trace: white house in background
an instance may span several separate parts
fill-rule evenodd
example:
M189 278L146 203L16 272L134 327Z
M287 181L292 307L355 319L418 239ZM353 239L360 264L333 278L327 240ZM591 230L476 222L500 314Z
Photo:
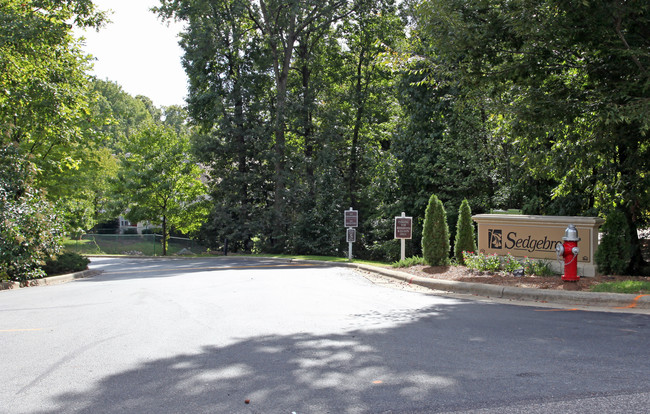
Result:
M119 222L119 226L118 230L120 234L132 233L134 228L137 234L142 234L142 231L146 229L154 228L157 226L152 225L148 222L139 222L135 224L132 223L121 215L118 220Z

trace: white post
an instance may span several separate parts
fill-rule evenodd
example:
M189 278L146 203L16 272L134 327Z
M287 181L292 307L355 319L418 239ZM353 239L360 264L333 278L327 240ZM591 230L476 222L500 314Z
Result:
M405 259L405 241L407 241L403 238L399 240L401 240L401 260L404 261ZM401 217L406 217L405 214L405 212L401 212Z
M350 242L349 241L349 246L348 257L349 261L352 261L352 244L354 243Z

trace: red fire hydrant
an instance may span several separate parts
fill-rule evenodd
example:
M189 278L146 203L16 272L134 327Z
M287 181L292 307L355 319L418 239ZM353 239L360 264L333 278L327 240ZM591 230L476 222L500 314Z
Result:
M562 239L563 243L557 243L556 248L556 252L559 260L564 262L564 273L561 278L564 282L578 282L580 278L577 273L578 256L579 252L578 243L581 240L578 236L576 226L571 223L565 231L565 235Z

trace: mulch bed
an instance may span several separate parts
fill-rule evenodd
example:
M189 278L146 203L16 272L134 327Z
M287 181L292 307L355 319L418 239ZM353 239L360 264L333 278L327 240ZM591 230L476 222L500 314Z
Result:
M635 280L648 281L650 278L635 276L611 276L581 277L578 282L563 282L560 275L552 276L525 276L517 277L507 273L501 272L495 273L474 271L462 266L425 266L420 265L407 268L397 269L420 277L476 283L492 284L506 286L543 289L581 291L589 291L591 286L604 282L628 280Z

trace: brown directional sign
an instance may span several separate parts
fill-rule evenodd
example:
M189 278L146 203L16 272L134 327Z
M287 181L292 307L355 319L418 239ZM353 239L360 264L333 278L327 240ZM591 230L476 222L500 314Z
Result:
M394 238L397 239L412 239L412 217L395 217Z
M356 229L352 228L347 228L346 231L346 241L349 242L356 242Z
M358 210L347 210L345 211L344 212L344 226L349 228L350 227L358 227Z

